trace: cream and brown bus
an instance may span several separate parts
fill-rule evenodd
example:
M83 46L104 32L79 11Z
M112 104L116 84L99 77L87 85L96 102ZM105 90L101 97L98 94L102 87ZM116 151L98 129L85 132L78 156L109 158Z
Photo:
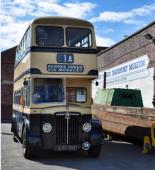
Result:
M14 72L14 83L13 106L12 127L13 137L14 141L18 141L22 144L24 157L30 159L35 152L35 148L39 148L57 151L84 151L90 156L94 157L99 155L103 138L103 133L99 120L91 114L91 105L92 101L91 96L91 84L92 80L96 79L98 74L97 67L97 51L93 26L90 22L80 19L61 17L42 17L34 20L27 29L16 51L16 58Z

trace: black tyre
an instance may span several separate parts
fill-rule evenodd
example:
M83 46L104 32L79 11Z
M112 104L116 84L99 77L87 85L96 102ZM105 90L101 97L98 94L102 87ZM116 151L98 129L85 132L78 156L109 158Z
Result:
M88 151L88 156L91 157L98 157L101 151L101 146L103 145L99 145L91 147Z
M23 130L22 142L23 146L23 156L27 159L31 159L33 155L33 151L31 147L27 145L27 135L28 137L26 127L26 125Z
M13 122L12 120L11 131L13 134L13 140L14 142L18 142L17 137L16 139L17 129L17 125L14 120Z

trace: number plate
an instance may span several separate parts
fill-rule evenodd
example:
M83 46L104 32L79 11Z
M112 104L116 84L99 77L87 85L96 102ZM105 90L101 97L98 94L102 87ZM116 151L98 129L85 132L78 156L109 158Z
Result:
M79 148L78 147L77 145L60 145L62 146L58 146L58 150L61 151L75 151Z

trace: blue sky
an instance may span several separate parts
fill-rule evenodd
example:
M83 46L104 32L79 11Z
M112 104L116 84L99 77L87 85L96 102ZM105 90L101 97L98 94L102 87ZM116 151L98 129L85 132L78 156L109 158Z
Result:
M151 22L155 20L155 0L93 0L58 0L1 0L1 51L10 48L18 44L22 36L30 22L34 19L38 17L45 16L66 16L80 18L85 19L92 22L95 28L97 44L99 46L110 46L118 42L123 39L126 35L128 36Z

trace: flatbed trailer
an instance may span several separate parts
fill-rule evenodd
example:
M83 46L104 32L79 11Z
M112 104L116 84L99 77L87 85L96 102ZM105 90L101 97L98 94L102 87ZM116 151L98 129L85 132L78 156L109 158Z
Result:
M97 116L100 119L104 133L117 137L123 137L128 139L132 141L137 141L145 144L143 145L145 146L150 147L155 147L155 109L153 108L149 108L143 107L143 104L140 90L134 89L99 89L94 100L94 104L91 106L91 110L93 114Z
M137 107L115 106L110 106L97 104L93 104L91 108L93 114L97 116L100 119L104 132L108 134L119 135L123 136L129 139L137 141L146 143L148 144L149 143L151 147L155 147L155 109L151 108ZM146 139L147 136L147 141Z

